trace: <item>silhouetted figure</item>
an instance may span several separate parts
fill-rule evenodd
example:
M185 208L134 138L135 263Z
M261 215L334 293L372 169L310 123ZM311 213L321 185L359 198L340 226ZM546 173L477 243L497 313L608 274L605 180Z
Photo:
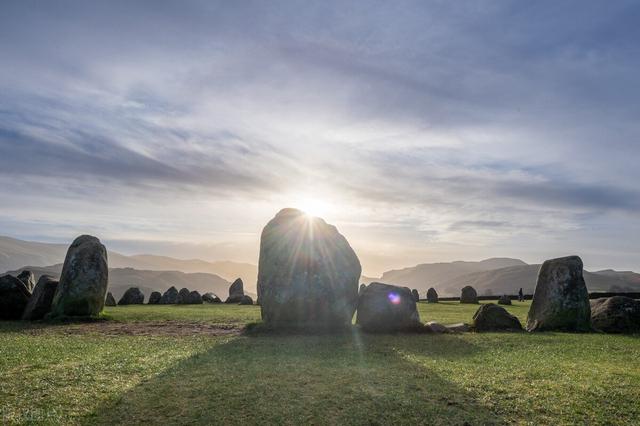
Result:
M519 289L518 298L519 302L523 302L524 300L523 289L521 288Z

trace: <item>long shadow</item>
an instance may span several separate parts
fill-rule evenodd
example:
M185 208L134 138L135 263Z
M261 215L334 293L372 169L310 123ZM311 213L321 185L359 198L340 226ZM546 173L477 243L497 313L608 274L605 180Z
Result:
M126 392L118 400L106 402L83 420L87 424L404 424L502 424L506 421L482 404L474 395L438 375L413 357L449 358L471 356L482 350L458 336L406 335L354 335L286 336L282 335L237 337L213 344L210 350L182 361Z

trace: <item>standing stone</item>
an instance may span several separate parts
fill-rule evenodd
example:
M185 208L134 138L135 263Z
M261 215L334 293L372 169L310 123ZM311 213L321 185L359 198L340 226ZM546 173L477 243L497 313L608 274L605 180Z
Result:
M51 316L97 316L103 309L108 281L108 266L106 249L95 236L83 235L74 240L67 252L60 279L52 305Z
M502 307L492 303L488 303L480 306L473 318L474 322L474 329L479 332L488 331L522 331L522 326L518 318L511 314Z
M209 293L205 293L202 297L203 298L203 302L208 303L222 303L221 299L216 295L214 293L208 292Z
M562 331L591 331L590 319L591 315L589 298L583 275L583 262L577 255L544 261L539 271L532 303L528 314L527 329L533 331L555 330Z
M181 304L189 304L190 298L190 294L191 292L186 288L182 288L178 293L178 303Z
M357 256L347 241L334 226L328 224L321 218L311 217L296 209L283 209L264 227L261 237L258 279L258 297L263 321L273 327L284 327L334 329L350 327L358 298L358 284L361 274L361 267Z
M189 294L187 304L203 304L203 299L199 292L197 291L191 291Z
M380 283L370 283L359 297L356 322L364 331L373 332L414 331L421 329L420 319L415 300L409 288Z
M239 305L253 305L253 301L251 297L247 295L244 295L239 303Z
M462 288L461 292L460 303L473 304L478 304L478 298L476 290L471 286L466 286Z
M366 287L367 286L363 283L362 283L359 288L358 294L362 294L361 293Z
M178 304L180 300L180 296L178 290L173 286L166 290L165 292L162 296L160 300L160 304Z
M238 278L233 282L229 288L229 296L225 302L226 303L239 303L244 295L243 284L242 279Z
M435 288L432 287L428 289L427 294L427 302L430 303L438 303L438 295L435 289Z
M109 306L111 307L116 306L116 302L114 297L111 292L108 292L105 301L105 306Z
M512 305L512 303L511 298L507 295L502 295L498 300L498 304L503 305Z
M0 277L0 319L9 320L20 319L31 296L31 294L23 282L17 278L10 275L7 275Z
M615 296L607 298L601 298L590 301L591 305L591 322L593 327L598 330L608 333L636 333L640 332L640 300L635 300L628 297L620 296Z
M412 294L414 298L415 302L419 302L420 296L419 298L419 293L417 289L413 289L412 292Z
M117 305L132 305L143 304L144 300L144 294L136 287L132 287L127 289L119 301Z
M22 320L40 320L47 314L50 312L53 299L58 285L58 281L47 275L42 275L38 281L22 315Z
M150 296L148 302L148 304L152 305L159 304L161 297L162 297L160 292L156 291L153 291Z
M24 270L16 277L22 281L30 292L33 292L36 283L34 274L30 271L28 270Z

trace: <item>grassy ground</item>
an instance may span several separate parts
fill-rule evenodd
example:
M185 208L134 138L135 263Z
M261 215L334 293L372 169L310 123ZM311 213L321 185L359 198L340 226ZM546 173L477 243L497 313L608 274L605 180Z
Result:
M636 424L640 423L640 336L549 333L503 333L440 335L368 335L357 333L339 336L209 335L105 335L97 329L81 334L65 325L33 327L24 323L0 322L0 415L6 423L95 424L301 424L508 424ZM202 306L117 307L106 310L107 323L127 324L134 328L144 326L146 321L195 322L222 327L256 321L259 317L259 307L210 305ZM444 323L469 322L477 307L450 302L436 305L419 304L422 321L435 320ZM526 317L528 303L516 304L507 308L522 320Z

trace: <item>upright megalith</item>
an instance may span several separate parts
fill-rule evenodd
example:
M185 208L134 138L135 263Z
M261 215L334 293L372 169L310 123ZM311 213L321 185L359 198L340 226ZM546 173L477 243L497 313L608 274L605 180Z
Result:
M532 331L556 330L563 331L587 331L591 330L590 318L591 314L589 297L583 275L583 262L577 255L544 261L539 271L535 290L527 321L527 330Z
M273 327L285 327L335 329L349 327L356 307L358 296L358 282L361 275L361 266L357 256L347 241L334 226L328 224L321 218L311 217L296 209L282 209L263 229L261 237L258 278L258 297L264 322Z
M165 291L160 300L159 304L178 304L180 300L180 296L178 290L173 286L172 286L167 290Z
M461 289L461 292L460 303L473 304L478 304L478 298L476 290L471 286L466 286Z
M22 281L30 292L34 292L33 291L36 284L34 273L28 270L23 270L17 277L18 279Z
M203 299L199 292L194 290L195 291L190 291L188 298L187 304L203 304Z
M159 304L160 301L162 296L160 292L156 291L153 291L150 295L148 302L148 304L152 305Z
M118 305L129 305L144 304L144 295L141 290L137 287L132 287L127 289L121 298L118 302Z
M419 302L420 296L419 298L419 293L417 289L413 289L412 292L412 294L414 298L415 302Z
M31 296L31 293L22 281L15 277L10 275L6 275L1 277L0 278L0 319L7 320L11 320L20 319Z
M103 309L108 281L108 270L107 251L98 238L87 235L82 235L74 240L67 252L59 282L52 305L51 315L55 317L60 316L97 316Z
M229 287L229 296L224 303L239 303L242 299L244 295L244 291L243 282L241 278L237 278Z
M420 319L415 299L410 288L380 283L370 283L359 296L356 322L364 331L373 332L412 331L421 329Z
M108 292L105 299L105 306L113 307L116 306L116 301L112 293L110 292Z
M438 303L438 295L435 289L435 288L432 287L428 289L427 294L427 302L430 303Z
M47 275L42 275L39 279L27 304L22 316L22 320L40 320L47 314L50 312L53 299L59 282L52 277Z
M178 293L178 303L181 304L190 304L190 298L191 292L186 288L182 288Z

